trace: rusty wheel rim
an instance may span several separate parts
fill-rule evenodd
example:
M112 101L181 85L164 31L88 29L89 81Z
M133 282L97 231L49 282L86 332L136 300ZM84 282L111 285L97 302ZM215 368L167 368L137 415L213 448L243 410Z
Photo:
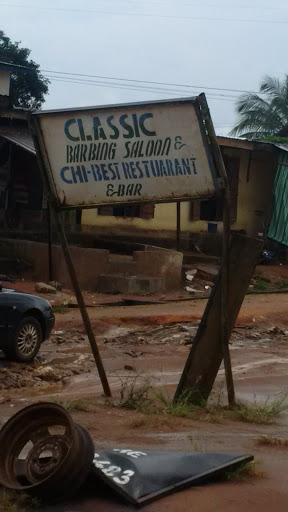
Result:
M29 481L35 483L42 480L48 476L57 468L68 452L69 444L67 440L62 436L54 436L52 435L48 438L42 440L35 444L29 453L25 462L26 470L26 474Z
M59 405L50 403L40 403L25 408L12 417L3 427L0 432L0 485L15 490L21 490L50 501L56 501L75 491L83 482L90 470L94 453L94 445L88 432L82 427L75 425L67 411Z

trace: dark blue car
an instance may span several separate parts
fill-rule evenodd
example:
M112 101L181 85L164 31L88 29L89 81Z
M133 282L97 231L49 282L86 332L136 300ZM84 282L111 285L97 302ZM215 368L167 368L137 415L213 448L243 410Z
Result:
M38 353L41 343L50 336L55 320L50 303L47 300L40 297L10 289L4 288L0 285L0 348L5 354L7 358L13 360L21 362L31 362Z

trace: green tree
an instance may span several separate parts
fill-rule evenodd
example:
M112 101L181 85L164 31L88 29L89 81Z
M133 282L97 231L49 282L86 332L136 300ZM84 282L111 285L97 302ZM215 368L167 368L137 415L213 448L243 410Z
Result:
M39 109L45 100L45 96L48 92L48 88L49 80L42 75L39 69L41 67L32 60L29 60L29 56L32 51L27 48L20 48L20 42L12 42L0 29L0 61L11 64L24 66L30 69L28 70L30 71L24 72L11 73L10 86L10 97L13 105L29 109L30 110Z
M242 94L236 105L236 111L238 115L238 122L230 133L232 135L239 135L243 137L257 139L264 139L268 136L288 137L288 75L287 74L282 82L274 77L265 76L260 86L260 93L262 93L263 97L257 94L249 93Z

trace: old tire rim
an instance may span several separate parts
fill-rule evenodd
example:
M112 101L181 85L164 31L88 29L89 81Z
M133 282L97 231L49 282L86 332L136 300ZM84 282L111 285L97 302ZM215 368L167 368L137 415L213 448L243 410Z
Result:
M61 500L71 496L85 481L91 469L94 453L94 445L89 433L81 426L74 424L68 412L59 405L51 403L39 403L26 407L14 415L3 427L0 432L0 484L4 487L18 491L23 491L46 501L53 502Z

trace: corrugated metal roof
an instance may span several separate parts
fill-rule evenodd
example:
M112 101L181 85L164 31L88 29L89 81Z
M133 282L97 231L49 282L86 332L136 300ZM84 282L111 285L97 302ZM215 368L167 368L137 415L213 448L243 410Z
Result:
M26 66L18 65L11 63L0 61L0 69L7 71L16 72L30 72L34 70L36 69L34 68L30 68Z
M241 137L221 136L217 136L218 144L220 145L224 145L226 139L227 141L231 141L231 147L234 141L235 143L235 147L240 144L243 143L249 143L254 145L255 149L257 148L259 149L262 147L265 151L265 145L267 150L269 146L273 146L282 150L288 152L288 144L285 144L277 143L269 141L265 141L253 140Z
M222 138L238 141L243 141L252 142L256 142L249 139L242 137L234 137L226 135L220 135L216 137L218 138Z
M288 152L288 144L272 143L270 144L272 144L276 147L284 151Z
M25 150L35 155L36 153L33 141L31 134L28 129L29 128L9 127L8 126L2 127L0 125L0 137L1 137L21 147Z

